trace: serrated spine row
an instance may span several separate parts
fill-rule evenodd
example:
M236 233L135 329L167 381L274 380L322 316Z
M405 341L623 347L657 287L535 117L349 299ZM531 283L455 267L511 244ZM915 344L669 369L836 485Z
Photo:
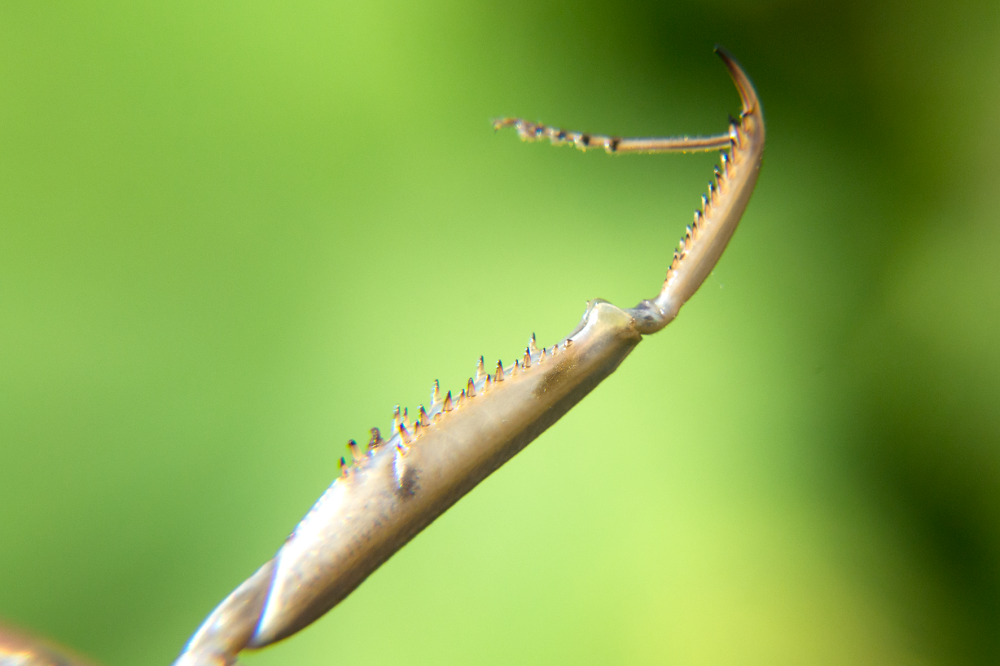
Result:
M379 428L371 428L371 436L364 452L353 438L347 442L348 456L341 456L339 461L340 479L347 479L356 468L365 464L379 450L386 447L395 448L398 456L405 456L427 430L434 427L450 413L463 407L476 398L493 390L501 383L512 379L562 353L572 345L572 340L568 339L561 344L546 348L537 346L536 338L533 333L521 358L505 368L502 361L498 360L493 374L487 373L484 359L481 355L477 362L474 376L469 378L464 388L454 398L451 391L442 395L438 380L434 381L431 388L430 407L420 405L416 411L416 417L412 421L407 408L394 407L389 439L384 439Z
M685 235L680 239L667 272L666 280L667 284L675 277L682 263L704 231L712 213L720 198L728 189L728 182L732 175L737 163L739 149L743 147L746 140L741 114L740 122L730 118L730 125L729 129L730 145L728 152L724 150L720 151L721 166L715 167L713 180L709 182L707 194L701 196L701 208L695 211L692 224L686 227Z

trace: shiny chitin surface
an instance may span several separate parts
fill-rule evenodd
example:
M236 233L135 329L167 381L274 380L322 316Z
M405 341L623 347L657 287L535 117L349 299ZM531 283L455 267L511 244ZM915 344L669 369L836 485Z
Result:
M736 228L756 183L764 146L764 123L759 100L745 73L730 55L718 50L740 93L743 112L724 135L696 138L623 139L560 130L515 119L498 120L496 127L513 126L525 140L546 139L583 148L602 147L609 152L685 152L723 149L721 165L673 260L659 295L627 311L600 300L591 302L575 330L558 344L538 349L533 338L514 364L486 367L482 360L462 391L442 395L435 382L429 408L420 407L413 415L397 409L390 434L375 430L365 450L351 441L351 465L342 459L342 472L272 559L220 604L191 639L174 666L219 666L232 664L242 649L263 647L301 630L342 600L388 558L461 497L550 426L614 370L643 338L667 325L712 270Z
M71 655L63 649L23 632L0 624L0 666L90 666L90 662L85 661L79 657Z

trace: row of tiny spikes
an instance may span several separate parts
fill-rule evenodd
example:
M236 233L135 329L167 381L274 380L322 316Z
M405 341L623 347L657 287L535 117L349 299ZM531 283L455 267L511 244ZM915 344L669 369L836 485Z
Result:
M444 414L460 407L468 400L488 391L495 384L516 376L520 372L530 369L533 363L539 364L558 353L559 344L547 349L538 347L533 333L522 358L505 370L502 361L498 360L494 375L486 373L483 356L479 358L475 377L470 377L465 388L454 399L450 390L442 399L438 380L433 381L431 395L431 407L429 411L420 405L417 420L411 423L407 409L396 406L393 415L392 435L388 441L383 438L378 428L372 428L366 457L355 440L351 439L347 445L352 460L350 464L344 456L339 459L341 477L346 477L353 466L374 455L376 450L388 443L394 445L401 455L405 455L413 441L419 437L423 429L432 425L441 419ZM573 341L568 339L563 344L563 349L569 348Z
M714 167L714 180L708 183L708 195L702 195L701 202L701 209L694 212L693 223L686 227L685 234L680 240L678 248L674 253L672 261L667 273L667 281L671 279L699 236L705 225L712 206L716 204L726 185L726 180L730 177L736 154L735 149L741 146L745 135L735 122L730 123L730 135L731 145L730 152L720 151L721 171L718 166Z

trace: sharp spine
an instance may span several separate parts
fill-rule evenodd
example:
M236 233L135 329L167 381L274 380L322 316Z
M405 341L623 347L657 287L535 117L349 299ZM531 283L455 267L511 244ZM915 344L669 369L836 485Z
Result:
M384 441L381 436L380 432L378 428L371 428L371 437L368 445L368 449L370 456L377 447L382 445Z
M399 423L397 427L397 431L400 437L400 440L405 444L410 444L412 440L411 434L407 428L403 423Z
M358 463L361 459L361 453L360 449L355 440L351 439L348 443L348 447L351 453L352 457L352 464Z

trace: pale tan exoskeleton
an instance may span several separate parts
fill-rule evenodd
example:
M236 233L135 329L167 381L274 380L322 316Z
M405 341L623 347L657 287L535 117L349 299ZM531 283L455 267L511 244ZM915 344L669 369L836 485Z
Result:
M722 151L722 162L673 259L659 295L630 309L622 309L602 300L591 301L579 324L565 339L549 347L536 347L535 338L512 365L486 366L481 358L475 374L458 393L442 395L435 381L429 408L421 407L412 415L397 408L391 432L385 437L375 428L365 450L350 441L351 464L342 459L341 473L272 558L214 609L186 646L174 666L222 666L234 663L240 650L265 647L304 628L339 603L386 560L449 507L561 417L615 369L642 339L668 325L712 270L736 228L753 191L761 163L765 138L763 115L757 95L738 63L725 50L717 49L741 96L742 113L725 134L698 138L618 138L560 130L515 119L497 120L495 128L513 126L524 140L549 139L554 143L571 143L581 148L603 147L608 153ZM8 640L0 628L0 665L4 663ZM39 660L9 663L44 664L61 662Z
M0 625L0 666L90 666L90 662L86 661L79 657L70 655L65 649L59 648L43 640L25 633Z

